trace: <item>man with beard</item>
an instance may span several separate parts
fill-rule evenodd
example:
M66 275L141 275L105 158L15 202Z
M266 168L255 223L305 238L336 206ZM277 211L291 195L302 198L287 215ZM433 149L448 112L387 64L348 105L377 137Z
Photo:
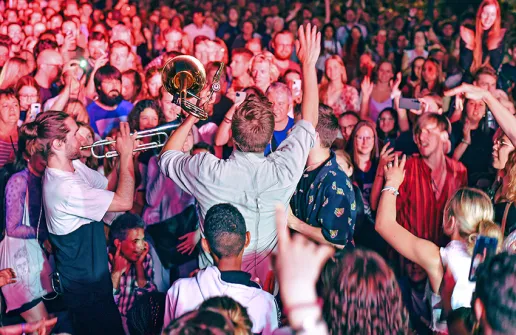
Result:
M52 49L45 49L37 56L37 71L34 78L40 87L40 94L41 102L44 103L49 99L56 96L58 93L58 89L56 85L56 81L60 76L61 70L63 66L63 59L59 52Z
M116 149L119 154L119 180L111 176L109 181L104 176L81 163L80 144L83 140L78 130L79 128L74 119L64 112L50 111L38 115L35 121L27 126L38 136L33 140L32 154L39 153L49 161L42 181L43 187L43 202L50 240L54 249L57 273L60 279L60 288L63 293L63 300L70 312L75 334L124 334L121 319L113 295L113 286L109 272L103 218L107 212L121 212L130 210L133 204L135 179L132 153L135 146L135 137L131 136L128 124L123 122L117 137Z
M124 101L121 94L122 76L118 69L108 64L100 68L95 72L94 79L94 83L98 98L86 107L90 118L90 124L93 129L100 137L105 138L112 129L118 128L120 121L126 121L128 113L132 110L133 106L130 102Z
M292 33L290 31L284 30L284 31L277 33L272 42L272 46L274 50L274 55L277 60L275 63L278 68L280 72L280 76L283 76L287 70L295 70L301 73L301 69L299 65L291 60L293 50L294 40Z

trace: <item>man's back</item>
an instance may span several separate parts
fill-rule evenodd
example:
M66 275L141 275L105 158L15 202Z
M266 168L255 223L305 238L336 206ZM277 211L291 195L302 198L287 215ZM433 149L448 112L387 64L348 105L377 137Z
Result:
M161 171L177 183L182 189L196 197L202 219L210 207L220 203L231 203L241 212L245 219L247 229L251 234L251 242L244 255L242 270L259 276L260 280L264 281L269 270L268 262L261 263L270 255L276 244L275 206L279 203L287 206L302 173L310 149L313 145L315 134L313 127L308 122L301 121L293 129L290 135L275 152L266 157L261 153L246 153L235 150L229 160L221 160L210 154L202 154L194 156L188 156L176 151L165 152L161 158L160 163ZM205 254L206 260L210 260L209 255ZM208 264L203 261L201 266Z
M211 266L198 272L194 278L188 278L177 280L167 293L164 323L165 327L171 321L190 311L194 310L204 301L212 297L225 295L231 297L246 308L253 323L253 333L271 334L273 330L278 327L278 310L273 296L267 292L263 291L256 283L251 282L249 274L235 271L221 272L216 266Z

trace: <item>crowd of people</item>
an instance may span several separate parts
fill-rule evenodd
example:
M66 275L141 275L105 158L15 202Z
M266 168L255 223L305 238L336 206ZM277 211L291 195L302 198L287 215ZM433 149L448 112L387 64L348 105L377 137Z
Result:
M165 1L12 0L0 3L0 261L0 334L343 334L515 334L516 322L516 7L509 1L485 0L455 7L453 1L330 0L318 1L247 0ZM207 85L197 94L207 119L191 115L163 68L180 58L203 68ZM163 126L167 135L138 137L138 133ZM163 147L138 150L159 140ZM107 144L91 146L106 138Z

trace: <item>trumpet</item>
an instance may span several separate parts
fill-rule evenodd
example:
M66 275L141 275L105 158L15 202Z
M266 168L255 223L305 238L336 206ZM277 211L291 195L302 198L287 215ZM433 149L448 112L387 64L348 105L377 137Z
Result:
M171 59L163 66L162 73L162 80L164 88L174 97L173 102L182 108L186 112L202 120L208 119L208 114L205 109L206 106L210 101L214 93L221 89L220 78L225 65L221 62L217 62L218 68L213 78L211 86L208 92L207 100L201 106L201 97L197 95L204 89L207 82L205 69L201 62L193 56L185 55L180 55ZM188 101L189 98L192 98L197 102L195 103Z
M137 146L133 151L134 152L144 151L146 150L163 147L166 143L169 137L166 131L169 130L173 130L177 128L180 124L170 124L166 125L143 131L136 133L136 140L145 138L154 137L149 143L143 143ZM90 149L93 156L98 159L107 158L117 157L119 155L117 151L113 150L112 151L108 151L102 155L98 155L95 151L96 148L100 148L116 143L116 140L103 139L95 142L90 145L80 147L80 150L85 150ZM160 137L164 137L164 140L162 142Z

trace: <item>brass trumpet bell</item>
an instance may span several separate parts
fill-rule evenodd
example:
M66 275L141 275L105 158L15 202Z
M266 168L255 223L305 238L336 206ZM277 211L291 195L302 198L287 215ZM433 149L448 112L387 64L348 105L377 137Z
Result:
M165 89L174 96L174 101L187 112L203 120L209 117L204 109L186 99L193 98L200 102L201 99L198 95L206 85L206 74L205 69L201 62L194 57L186 55L182 55L173 58L166 63L162 70L162 82Z

